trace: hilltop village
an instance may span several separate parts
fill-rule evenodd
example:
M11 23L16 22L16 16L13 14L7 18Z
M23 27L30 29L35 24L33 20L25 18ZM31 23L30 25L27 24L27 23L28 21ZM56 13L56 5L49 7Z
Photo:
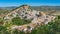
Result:
M22 25L17 26L19 25L14 25L9 28L13 29L11 30L16 29L19 31L22 31L26 33L27 31L30 32L39 25L47 24L52 21L57 17L53 15L49 15L43 12L36 10L31 9L30 6L26 5L23 5L18 8L9 13L2 18L6 21L3 22L9 21L13 18L18 16L22 19L29 20L31 19L31 23ZM28 27L30 28L27 28Z

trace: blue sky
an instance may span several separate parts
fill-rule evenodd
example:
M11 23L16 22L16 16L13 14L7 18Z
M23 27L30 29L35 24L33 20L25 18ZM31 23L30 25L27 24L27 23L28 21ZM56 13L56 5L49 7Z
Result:
M60 0L0 0L0 7L4 7L13 6L19 6L25 4L27 4L33 6L40 6L44 5L55 6L60 6Z

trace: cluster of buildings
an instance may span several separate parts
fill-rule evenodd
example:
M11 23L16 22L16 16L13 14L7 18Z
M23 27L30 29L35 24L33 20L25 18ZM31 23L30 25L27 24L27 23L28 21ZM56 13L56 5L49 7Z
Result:
M45 17L41 16L43 17L34 18L31 22L30 24L21 25L21 26L14 25L10 28L13 29L17 29L18 31L22 31L26 33L28 32L31 33L32 31L33 30L38 26L40 25L47 24L56 18L54 17L56 16L45 16L47 17L43 16Z
M21 9L17 10L19 9L15 10L18 12L13 11L15 12L12 12L12 14L5 16L4 19L10 19L16 17L17 15L22 19L32 19L31 23L29 24L27 24L19 26L15 25L10 28L13 29L17 29L19 31L24 31L26 34L27 31L31 32L37 25L46 24L47 24L56 18L54 17L56 16L48 15L46 13L34 10L32 10L28 7L30 6L24 5L25 6L21 7Z

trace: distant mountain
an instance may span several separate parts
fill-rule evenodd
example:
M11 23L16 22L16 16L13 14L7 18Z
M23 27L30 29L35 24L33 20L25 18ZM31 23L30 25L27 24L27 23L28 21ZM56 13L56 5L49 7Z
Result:
M49 10L60 10L60 6L31 6L32 9L38 10L42 11L41 10L43 11L44 9L44 11Z
M31 6L32 9L37 10L60 10L60 6ZM14 9L18 6L12 6L10 7L0 7L0 9Z
M16 8L16 6L12 6L10 7L0 7L0 9L4 9L11 10Z
M53 10L59 12L60 12L60 6L30 6L31 9L35 10L44 11L44 12L48 11L48 12ZM11 11L17 9L15 8L19 8L16 6L13 6L9 7L0 7L0 9Z

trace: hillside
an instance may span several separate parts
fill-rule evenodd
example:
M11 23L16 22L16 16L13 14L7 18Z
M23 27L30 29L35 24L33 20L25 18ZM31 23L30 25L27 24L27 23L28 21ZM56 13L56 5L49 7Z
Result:
M56 12L54 13L59 14L60 12L60 6L30 6L31 9L36 10L43 11L44 12L48 12L46 13L51 12ZM9 13L18 8L20 7L15 8L17 7L15 6L11 6L13 7L0 7L0 17L2 17L8 13Z
M11 11L3 16L2 18L0 18L0 26L1 28L0 28L0 33L9 33L9 34L14 34L17 33L20 34L20 33L23 33L23 34L33 34L34 33L34 34L38 34L38 33L40 34L41 32L44 32L44 34L45 34L45 30L47 33L46 34L48 34L48 32L51 33L51 31L52 31L53 34L55 32L57 33L58 31L55 30L54 28L59 26L55 25L59 23L58 21L59 20L58 17L60 18L60 16L57 17L56 15L50 15L56 12L55 11L52 12L50 12L50 14L48 14L46 13L47 11L45 12L44 11L39 11L39 10L32 9L29 5L22 5L18 7L13 9L13 10L10 10ZM49 30L51 30L49 31ZM57 22L57 23L56 23ZM56 24L55 23L56 23ZM46 29L47 28L47 29ZM53 30L52 29L53 29ZM57 29L58 30L58 29Z

